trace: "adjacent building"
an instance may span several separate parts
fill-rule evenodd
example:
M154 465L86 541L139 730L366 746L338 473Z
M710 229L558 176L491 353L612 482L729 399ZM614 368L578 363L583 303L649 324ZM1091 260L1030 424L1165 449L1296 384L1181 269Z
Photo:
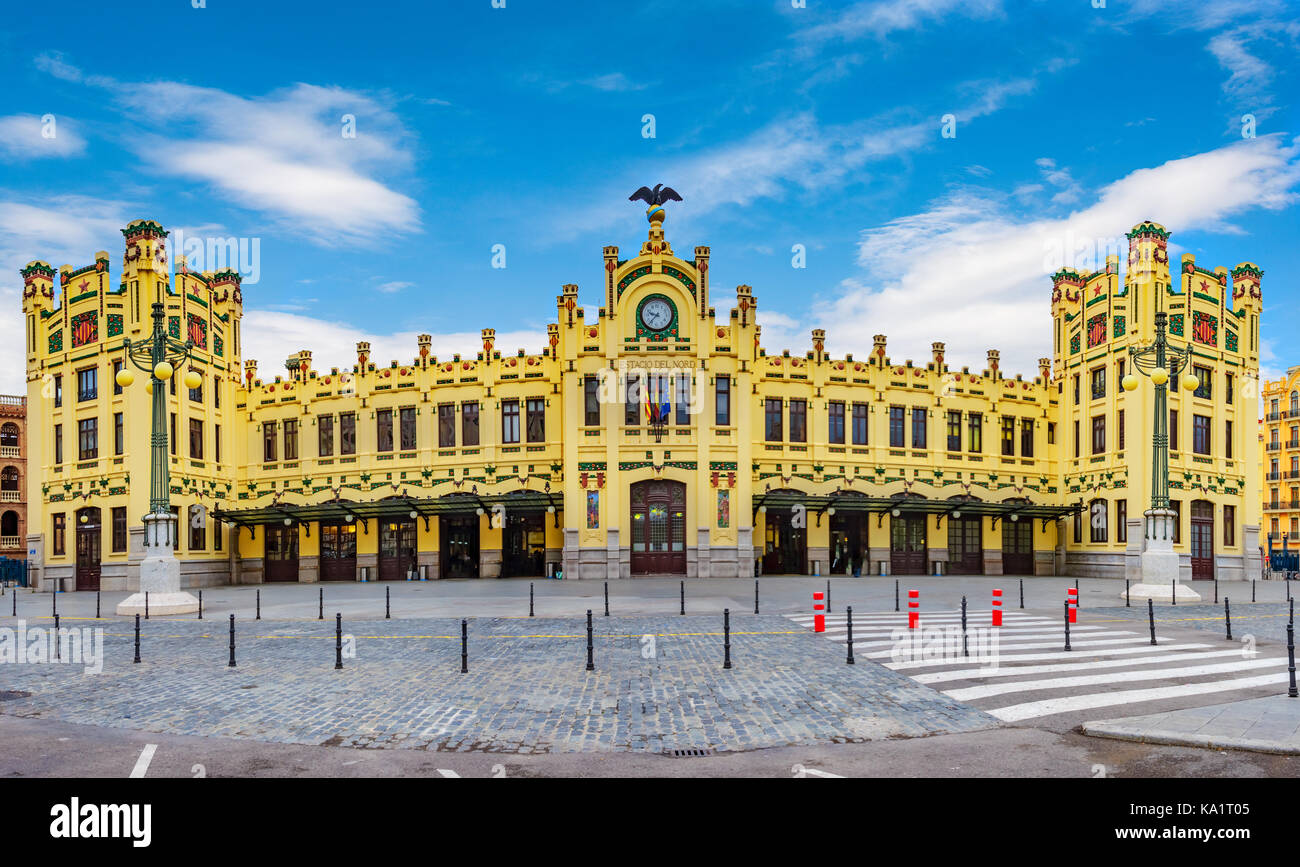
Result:
M1261 429L1261 489L1263 493L1262 511L1265 523L1265 547L1278 552L1300 548L1300 366L1288 368L1282 379L1264 382L1261 391L1264 413Z
M27 557L27 504L26 491L28 483L26 444L27 434L27 398L20 395L0 395L0 557L7 561L25 561ZM8 578L6 574L0 572L0 579Z
M124 342L148 335L152 303L162 303L170 334L190 340L201 388L185 388L180 370L167 382L172 501L180 526L183 585L543 575L599 579L655 574L729 578L764 574L1136 574L1150 480L1152 386L1122 391L1128 352L1151 338L1155 310L1168 311L1174 340L1192 345L1199 388L1171 394L1171 477L1181 521L1177 544L1187 575L1243 576L1258 568L1257 415L1242 385L1258 371L1259 268L1204 271L1188 256L1171 276L1163 227L1143 222L1130 233L1128 280L1122 284L1115 256L1094 274L1065 269L1052 276L1053 350L1032 377L1005 374L993 349L980 369L950 367L940 342L923 361L893 359L881 334L866 358L832 355L819 328L805 350L768 353L762 342L759 297L749 284L715 293L706 245L676 253L664 231L664 208L653 206L647 238L629 255L603 248L597 316L587 317L577 285L563 285L541 348L498 347L493 328L482 329L480 351L438 359L424 334L407 359L377 360L362 342L353 365L317 370L308 349L293 353L274 374L241 354L242 287L237 272L192 273L181 259L170 273L164 227L143 219L127 226L121 277L112 282L107 252L80 269L34 261L23 269L29 400L40 421L31 448L31 542L39 579L70 578L80 588L134 589L148 499L150 412L145 381L118 387Z

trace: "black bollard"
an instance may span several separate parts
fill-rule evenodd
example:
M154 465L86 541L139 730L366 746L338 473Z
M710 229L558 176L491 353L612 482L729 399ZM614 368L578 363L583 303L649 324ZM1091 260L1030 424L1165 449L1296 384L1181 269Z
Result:
M1256 601L1256 593L1255 586L1256 582L1253 578L1251 583L1252 593L1252 603Z
M1217 577L1214 580L1214 602L1217 603L1218 601L1218 582Z
M826 611L829 615L831 611L831 586L829 578L826 584Z
M593 647L592 628L592 613L590 609L587 610L587 658L586 671L594 671Z
M1069 603L1067 600L1064 605L1065 640L1064 651L1069 652L1072 650L1070 643L1069 614Z
M341 612L336 612L336 655L335 670L340 670L343 668L342 655L342 641L341 618Z
M1171 604L1176 605L1176 594L1177 580L1173 579L1171 582Z
M1297 690L1296 682L1295 669L1294 638L1294 625L1288 624L1287 631L1288 641L1287 639L1289 683L1288 697L1296 697L1300 694Z
M141 663L140 650L140 616L137 612L135 616L135 642L134 646L135 650L134 663Z
M759 584L757 578L755 581L755 603L754 612L756 615L760 613L759 610Z
M198 592L198 608L197 619L203 619L202 600L202 591L201 588Z
M318 588L319 594L319 601L318 620L323 620L323 587Z
M1076 601L1075 605L1076 611L1081 609L1081 599L1079 589L1079 580L1077 577L1075 580L1075 593Z
M461 673L468 673L468 657L467 634L467 620L462 618L462 636Z
M529 617L534 617L534 586L532 582L530 582L530 594Z
M96 595L96 619L101 619L101 603L100 592L101 591L97 590Z
M256 619L260 621L260 588L256 588Z
M900 610L899 603L899 582L896 578L895 597L895 610L897 614Z
M52 616L57 614L57 590L51 590L52 610Z
M684 606L684 581L685 580L681 581L680 598L680 613L683 617L685 613Z
M853 653L852 611L852 606L847 606L847 651L846 664L851 665L855 664Z
M1226 635L1226 640L1231 641L1233 640L1231 631L1230 610L1229 598L1225 596L1224 599L1225 619Z
M1024 609L1024 592L1023 577L1019 581L1019 605L1020 609Z
M145 595L145 613L144 611L145 620L149 620L149 593L147 590L144 595Z
M1155 629L1153 603L1153 599L1148 599L1149 624L1150 634L1150 643L1153 647L1157 644L1155 634Z
M962 646L963 656L968 656L967 629L967 599L964 594L961 601L961 618Z
M17 590L15 587L15 592L11 600L12 606L12 616L16 616L16 609L17 595Z
M604 616L610 616L609 608L609 604L608 581L606 581L604 585Z
M391 599L390 588L386 586L385 619L391 619Z
M730 637L729 614L729 609L724 609L724 662L723 669L732 669L730 654Z
M228 667L236 667L235 646L235 616L233 613L229 615L229 635L230 639L229 648L230 653Z
M1128 579L1126 579L1125 584L1126 589L1125 593L1126 607L1131 607L1131 600L1129 596L1130 583Z

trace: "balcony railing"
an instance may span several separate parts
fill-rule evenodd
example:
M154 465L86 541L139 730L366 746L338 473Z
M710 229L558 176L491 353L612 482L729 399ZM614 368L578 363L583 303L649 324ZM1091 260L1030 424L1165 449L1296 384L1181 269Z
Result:
M20 446L0 446L0 457L13 458L21 457Z
M1263 509L1267 511L1288 510L1300 510L1300 499L1294 499L1289 501L1263 502Z
M1266 451L1276 451L1280 450L1282 446L1281 442L1274 441L1265 444Z
M1300 448L1300 439L1292 439L1285 442L1285 448L1290 449L1295 449Z
M21 536L0 536L0 549L13 549L22 547L22 541Z
M1266 476L1266 481L1277 481L1282 478L1282 474L1278 472L1269 472Z
M21 502L21 492L17 490L4 490L0 492L0 502Z

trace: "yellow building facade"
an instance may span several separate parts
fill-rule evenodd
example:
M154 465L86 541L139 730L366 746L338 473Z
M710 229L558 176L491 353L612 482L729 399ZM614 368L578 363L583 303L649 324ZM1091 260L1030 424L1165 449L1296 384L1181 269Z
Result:
M1185 256L1179 280L1169 278L1163 227L1143 222L1130 235L1129 285L1119 285L1117 259L1093 275L1065 269L1053 276L1054 353L1032 378L1004 375L995 349L980 370L950 368L941 342L922 363L892 360L881 334L867 358L830 356L820 329L803 352L768 353L762 345L759 297L748 284L715 297L705 245L678 256L664 233L664 208L650 207L648 237L627 259L613 246L603 248L599 312L588 320L576 285L563 286L541 350L499 348L489 327L475 356L436 358L423 334L409 359L383 361L358 343L356 365L316 371L308 349L287 358L284 374L259 375L258 362L241 356L242 293L237 273L169 273L164 227L144 219L128 225L122 277L112 285L107 252L82 269L34 261L23 269L30 416L29 522L34 577L84 588L136 589L148 500L150 406L145 382L116 386L125 341L149 334L151 303L164 303L168 331L195 344L190 365L204 384L192 392L175 376L167 382L172 495L178 517L183 587L238 583L537 576L601 579L653 574L732 578L760 574L1021 574L1134 575L1142 548L1141 515L1149 500L1152 391L1149 381L1131 393L1119 388L1128 351L1151 339L1154 311L1167 310L1194 351L1201 390L1170 393L1176 416L1170 475L1185 531L1176 544L1188 573L1241 577L1258 566L1257 414L1240 385L1258 369L1259 270L1249 263L1234 270L1231 301L1225 268L1206 273Z
M1265 382L1261 390L1264 414L1260 438L1261 484L1265 539L1271 541L1274 552L1300 548L1300 367L1290 367L1281 379Z

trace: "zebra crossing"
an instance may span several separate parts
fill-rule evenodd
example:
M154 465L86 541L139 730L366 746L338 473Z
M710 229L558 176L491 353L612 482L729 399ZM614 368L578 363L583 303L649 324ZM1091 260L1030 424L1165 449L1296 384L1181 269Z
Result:
M1063 618L1020 611L1005 611L1001 628L992 628L990 610L967 612L967 634L963 643L960 611L923 612L918 630L907 630L907 612L854 614L853 631L855 659L876 662L963 703L974 706L1005 722L1021 722L1104 708L1164 702L1183 707L1197 704L1196 697L1205 696L1207 704L1277 692L1290 680L1285 648L1257 648L1254 644L1230 643L1204 632L1192 638L1158 636L1154 647L1144 622L1070 624L1070 651L1065 651ZM826 614L826 639L844 644L848 636L845 614ZM786 615L800 625L812 629L814 614Z

